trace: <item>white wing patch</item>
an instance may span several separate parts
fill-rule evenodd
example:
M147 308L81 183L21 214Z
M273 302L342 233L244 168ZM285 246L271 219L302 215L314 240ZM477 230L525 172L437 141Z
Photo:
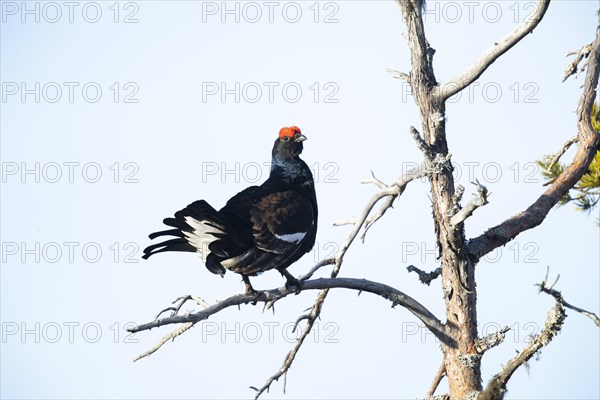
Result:
M291 243L298 243L306 236L306 232L298 232L296 233L287 234L281 235L275 235L278 239Z
M249 257L255 254L255 250L256 249L252 248L245 252L240 255L221 261L221 265L226 268L231 270L234 267Z
M218 238L212 235L218 233L224 234L224 231L208 224L207 221L199 221L186 215L185 220L188 225L193 228L193 232L183 232L188 242L196 248L201 257L203 262L206 262L207 255L209 254L208 246Z

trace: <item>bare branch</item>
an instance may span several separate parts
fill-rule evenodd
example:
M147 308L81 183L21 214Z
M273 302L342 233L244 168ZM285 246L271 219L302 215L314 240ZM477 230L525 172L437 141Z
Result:
M355 218L354 227L348 236L345 242L334 258L338 261L334 270L335 276L332 272L332 277L336 277L344 256L363 226L365 231L362 237L364 239L366 232L376 221L380 219L391 206L394 199L400 196L411 181L425 176L430 172L421 168L418 168L405 174L395 182L390 185L383 188L373 195L363 210L359 217ZM384 204L380 208L377 213L371 216L371 212L375 205L383 198L388 198ZM366 181L371 184L371 179ZM382 182L377 179L378 182Z
M421 136L421 135L418 131L414 126L410 126L409 131L418 148L424 155L426 160L431 160L435 157L431 148L425 141Z
M161 311L156 315L155 320L159 318L164 312L168 311L172 311L171 315L177 315L182 307L186 302L190 300L194 300L197 304L205 308L206 308L210 305L199 297L194 295L183 296L179 297L172 302L172 304L180 303L175 306L170 306L166 308Z
M302 281L310 279L314 273L322 267L330 265L335 264L336 260L333 258L328 258L322 260L313 266L306 274L303 275L298 279Z
M434 379L427 392L425 396L427 398L429 398L433 396L435 392L441 381L446 374L446 370L444 361L442 360L440 367L434 378Z
M401 79L405 81L410 83L410 76L407 74L406 73L395 70L394 69L386 68L386 72L392 74L393 78L397 79Z
M470 85L480 77L487 69L495 61L520 41L528 34L532 32L536 26L540 23L549 5L550 0L538 0L535 11L519 26L499 41L486 50L473 65L460 75L445 84L435 87L433 93L433 98L441 103Z
M503 342L505 338L505 334L511 329L506 326L499 331L488 335L483 338L478 339L475 346L478 353L482 354L492 348L497 346Z
M353 225L356 223L356 219L352 218L347 218L345 219L340 219L336 220L333 222L333 226L340 226L349 225Z
M366 184L370 183L375 185L376 186L380 189L384 189L388 187L389 186L382 181L375 177L375 176L372 170L369 171L370 177L361 181L362 184Z
M562 82L565 82L569 77L573 75L577 75L581 72L585 71L586 65L587 67L587 62L583 64L580 69L579 66L580 62L585 58L586 59L588 58L592 48L592 42L582 48L578 51L568 53L567 56L576 55L575 59L571 62L565 72Z
M413 298L398 290L382 283L362 279L346 278L320 278L312 280L300 281L299 288L293 287L288 288L284 287L258 292L254 294L237 294L211 305L204 309L192 313L167 317L129 328L128 331L133 333L143 331L162 326L172 324L196 322L202 321L226 308L250 303L267 302L282 298L300 291L339 288L349 289L372 293L392 302L392 306L399 305L407 309L423 322L442 342L447 343L452 340L448 337L445 326L427 309Z
M310 317L310 315L308 314L304 314L300 316L299 316L295 322L292 331L292 333L296 332L296 330L298 327L300 322L304 320L308 320Z
M567 141L562 147L553 157L549 165L548 166L548 170L550 170L559 160L564 154L573 144L578 142L579 139L577 135Z
M392 207L393 200L397 197L402 194L407 184L413 180L420 178L428 174L421 168L418 168L413 171L410 171L391 185L387 185L382 181L375 177L373 171L369 171L371 177L361 180L361 184L372 184L378 187L380 191L374 194L361 214L358 218L352 218L336 220L333 224L335 226L354 225L355 228L349 235L346 242L350 245L364 224L365 230L362 237L363 242L367 231L371 225L379 219L385 212L388 208ZM369 215L377 202L383 198L387 198L386 202L373 217ZM342 251L336 257L337 260L343 257Z
M488 191L486 187L480 184L478 180L474 183L477 189L477 195L463 208L451 217L451 225L454 227L463 222L478 208L487 204Z
M413 272L417 273L421 282L421 283L425 284L429 286L431 282L441 275L443 269L439 268L438 268L431 272L427 273L412 265L409 265L407 268L408 272Z
M190 322L186 323L177 329L166 335L160 340L157 344L147 351L135 357L133 361L135 362L141 359L149 356L155 352L163 346L167 341L172 340L179 336L194 326L196 322Z
M195 325L195 322L191 323L187 323L166 335L154 346L150 349L137 357L133 360L135 362L154 353L168 341L173 340L188 330ZM176 298L172 303L178 305L168 307L159 312L155 318L156 321L165 311L172 311L171 316L177 315L184 304L190 300L194 300L196 304L205 308L211 306L198 296L192 295L187 295Z
M589 318L600 328L600 318L594 313L580 308L572 305L565 301L562 295L562 293L552 288L556 285L560 275L558 276L553 284L549 286L547 284L548 272L545 279L541 284L536 285L539 287L539 291L546 293L554 297L556 301L562 304L563 306L573 310L586 316Z
M507 362L504 366L501 372L495 375L483 392L480 393L476 400L492 400L503 399L506 392L506 386L512 375L518 367L525 364L529 359L543 347L548 345L561 329L566 317L565 310L560 302L556 302L554 306L549 312L543 329L539 335L533 336L526 347L516 356Z
M537 226L542 223L551 209L560 201L588 170L591 163L596 153L600 148L600 136L593 128L591 120L591 110L596 97L596 91L600 69L600 30L598 30L595 39L592 43L583 91L577 110L578 120L578 140L580 145L573 161L563 172L546 190L537 200L526 209L485 232L481 235L469 241L467 250L475 261L496 248L505 244L522 232Z
M454 345L453 339L450 338L443 323L428 310L414 299L396 289L381 283L364 280L348 278L322 278L300 282L300 291L307 290L322 289L307 318L303 316L297 323L306 318L307 323L300 337L291 351L287 355L281 368L259 389L253 388L257 391L256 398L269 388L272 383L277 380L289 370L298 351L320 314L323 303L329 289L334 288L344 288L374 293L392 302L392 306L400 305L414 314L444 343L448 345ZM129 332L138 332L174 323L184 323L184 325L166 336L153 348L137 357L136 361L153 353L169 340L181 335L196 323L209 317L228 307L257 302L272 302L289 295L297 293L298 288L279 288L260 292L256 295L246 294L235 295L197 312L184 315L176 315L157 320L128 329Z
M364 243L365 238L368 231L372 225L382 217L389 208L393 208L393 203L396 197L394 196L388 196L381 205L378 210L375 214L369 216L365 222L363 234L361 236L361 241Z

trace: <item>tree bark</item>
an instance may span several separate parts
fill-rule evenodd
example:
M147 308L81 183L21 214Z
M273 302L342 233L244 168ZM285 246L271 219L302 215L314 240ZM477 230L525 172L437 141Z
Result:
M480 357L475 348L477 337L477 318L474 267L463 250L465 241L462 223L453 228L451 218L456 207L454 199L455 189L445 132L445 101L434 95L434 89L438 87L432 65L433 52L426 40L420 5L420 1L399 1L407 25L412 67L408 79L421 114L423 135L429 150L425 152L426 164L438 164L430 180L433 203L433 215L436 236L442 268L442 283L446 307L447 327L454 340L455 346L443 345L445 370L452 398L466 398L470 393L482 391L480 365Z

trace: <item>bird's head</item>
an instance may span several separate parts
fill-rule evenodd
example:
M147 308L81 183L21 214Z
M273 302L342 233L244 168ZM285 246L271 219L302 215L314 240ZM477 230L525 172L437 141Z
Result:
M290 127L285 127L280 130L278 139L276 139L273 149L273 156L279 158L287 159L288 158L297 158L303 149L303 141L308 139L302 134L300 128L293 126Z

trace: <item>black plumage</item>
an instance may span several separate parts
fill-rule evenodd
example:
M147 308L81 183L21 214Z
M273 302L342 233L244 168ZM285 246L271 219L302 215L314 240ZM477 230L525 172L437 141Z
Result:
M158 237L173 237L162 242L147 247L142 258L146 259L152 255L167 251L199 252L208 270L221 276L228 270L241 274L248 292L254 292L248 277L272 269L277 269L287 278L286 286L298 284L296 279L285 269L313 248L316 239L318 211L313 176L308 166L300 157L306 138L296 126L281 129L273 147L270 177L261 185L249 187L231 198L219 212L204 200L196 201L176 213L174 218L166 218L163 222L172 229L156 232L149 235L152 240Z

